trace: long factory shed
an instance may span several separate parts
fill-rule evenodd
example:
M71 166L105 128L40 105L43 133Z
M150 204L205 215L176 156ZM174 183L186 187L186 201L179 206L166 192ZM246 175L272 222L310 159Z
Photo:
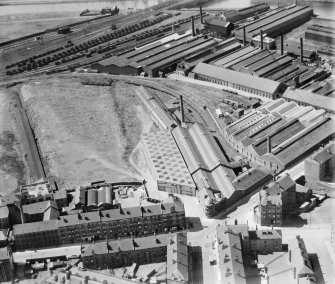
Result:
M246 31L246 41L251 42L254 37L260 34L261 29L268 37L274 38L280 35L284 34L306 22L310 19L313 14L313 9L308 6L303 6L291 5L289 6L275 9L268 13L264 16L257 20L252 22L241 27L235 31L235 37L239 40L243 41L244 36L243 33L243 27L245 27Z

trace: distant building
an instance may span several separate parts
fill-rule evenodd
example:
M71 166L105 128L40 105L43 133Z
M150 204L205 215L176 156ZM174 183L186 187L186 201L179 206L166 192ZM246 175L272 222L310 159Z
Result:
M247 18L264 12L268 10L270 7L268 3L261 3L259 4L251 5L251 6L239 9L233 10L224 11L220 16L227 21L234 22L236 22Z
M216 17L212 17L211 19L206 19L204 24L207 30L208 29L214 36L221 37L229 37L231 32L234 28L234 25L230 22L223 21Z
M0 248L0 282L4 282L9 281L12 279L13 273L13 268L14 270L13 263L13 259L11 249L10 247L6 247L4 248Z
M335 141L332 141L324 147L319 150L309 158L305 160L304 164L305 174L306 181L312 184L316 184L320 181L331 182L335 182Z
M0 207L0 229L6 229L10 227L10 219L9 210L7 206L2 206L4 207Z
M273 100L281 96L284 90L284 86L282 83L267 79L250 75L236 71L227 69L212 65L203 63L200 62L195 68L192 72L194 74L194 78L200 80L207 81L229 87L249 93L257 96Z
M310 198L312 193L310 189L299 187L298 193L296 189L297 186L295 182L291 179L289 175L285 175L274 182L273 182L259 192L259 201L258 205L254 209L254 216L256 222L263 226L282 226L283 219L297 210L301 204Z

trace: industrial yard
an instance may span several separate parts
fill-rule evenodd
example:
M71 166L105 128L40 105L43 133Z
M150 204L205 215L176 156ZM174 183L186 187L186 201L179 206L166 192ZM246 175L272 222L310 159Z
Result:
M311 5L294 3L272 5L261 3L245 7L209 8L201 1L174 0L155 3L140 3L144 7L85 9L79 14L69 11L61 15L58 11L31 15L0 16L0 27L7 24L9 29L0 35L0 200L0 283L51 283L105 284L114 283L219 284L228 282L232 284L329 283L334 279L335 231L331 212L334 204L335 128L334 46L332 20L321 19ZM25 23L26 27L18 32L18 27Z

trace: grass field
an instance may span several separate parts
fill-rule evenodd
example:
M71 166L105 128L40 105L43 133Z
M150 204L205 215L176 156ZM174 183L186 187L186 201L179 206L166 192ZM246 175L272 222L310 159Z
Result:
M139 178L131 167L129 161L129 155L139 141L140 135L143 129L143 122L149 119L145 113L138 109L132 86L127 86L123 83L117 82L110 86L85 86L78 82L62 80L58 82L41 83L37 82L23 85L21 89L22 102L27 112L38 142L47 176L56 180L60 187L71 187L98 180L116 181L128 179Z

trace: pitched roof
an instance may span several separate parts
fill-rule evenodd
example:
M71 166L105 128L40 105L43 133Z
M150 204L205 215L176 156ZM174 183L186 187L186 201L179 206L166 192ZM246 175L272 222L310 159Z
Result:
M181 233L177 233L173 238L171 238L167 246L167 274L166 278L168 279L180 281L189 281L189 274L188 253L187 238L186 234Z
M58 221L57 219L55 220L44 221L29 223L13 225L13 233L14 237L18 235L32 233L43 231L50 231L57 230L58 228Z
M296 101L319 108L335 113L335 98L324 96L314 93L309 92L304 90L288 88L283 95L283 98Z
M32 215L35 214L41 214L45 212L49 207L53 207L58 210L58 208L56 202L52 200L48 200L50 201L44 201L35 203L27 204L22 206L22 210L24 214Z
M219 67L212 65L203 63L199 63L193 71L194 73L225 81L229 81L231 83L256 89L272 94L276 92L281 83L267 79L246 74L224 68Z

